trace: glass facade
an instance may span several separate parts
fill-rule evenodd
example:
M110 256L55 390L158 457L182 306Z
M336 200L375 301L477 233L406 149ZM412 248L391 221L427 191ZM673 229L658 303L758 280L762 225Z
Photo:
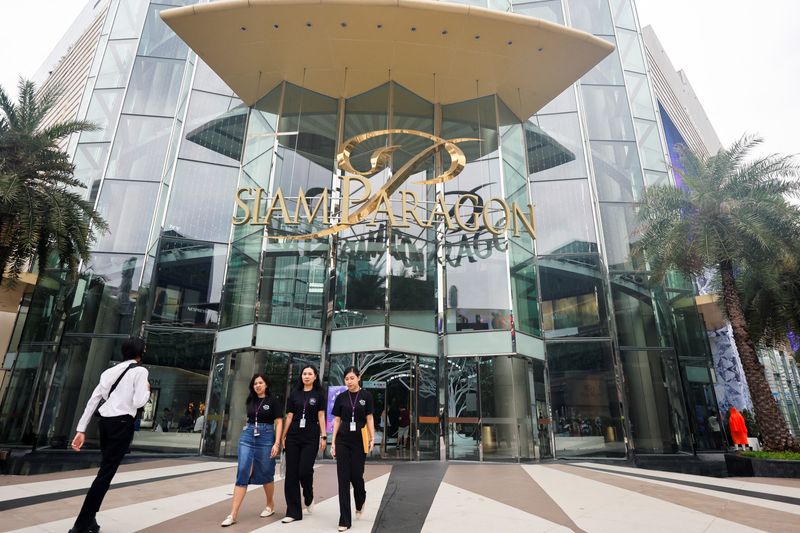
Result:
M551 457L623 457L631 453L681 453L721 446L704 435L708 417L717 411L708 365L708 348L688 286L675 277L663 285L651 282L645 258L634 256L637 204L645 187L669 181L660 119L654 104L632 0L557 0L518 2L462 2L539 18L587 31L617 45L613 53L528 120L522 121L495 95L442 105L427 100L391 80L348 98L335 98L283 81L248 108L158 17L160 10L193 2L128 2L112 0L79 115L101 126L77 139L73 154L77 175L110 225L75 283L67 283L60 272L45 270L31 298L6 394L0 406L0 442L35 442L39 448L64 448L101 371L118 361L120 342L130 334L146 336L152 393L132 446L133 450L235 455L249 378L258 370L270 376L272 390L282 399L304 363L315 364L332 392L342 385L342 370L353 363L363 369L364 386L376 397L377 457L420 460L446 459L484 461L530 461ZM335 234L297 240L347 217L401 172L407 181L367 215ZM431 149L438 139L458 139L465 165L451 181L435 182L453 162L447 151ZM397 446L398 410L409 409L411 442ZM348 139L379 131L350 145L348 168L337 158ZM96 428L89 426L89 445L97 446ZM231 224L250 214L257 223Z

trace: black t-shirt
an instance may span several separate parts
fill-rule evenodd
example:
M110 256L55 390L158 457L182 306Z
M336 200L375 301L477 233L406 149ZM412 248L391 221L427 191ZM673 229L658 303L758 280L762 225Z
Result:
M256 418L256 410L259 424L270 424L274 423L275 419L283 416L281 405L277 398L273 395L269 395L264 398L258 398L253 402L248 400L247 409L247 419L248 423L254 423Z
M325 407L324 395L322 390L310 390L312 391L294 390L290 393L287 403L286 411L293 414L292 422L289 428L287 435L294 436L304 436L315 439L319 439L320 434L325 431L320 431L318 415L319 411L324 411ZM305 413L305 428L300 428L300 422L303 417L303 413Z
M337 437L360 442L361 440L361 429L366 425L366 416L374 413L374 403L371 394L362 388L356 393L352 393L346 390L339 394L336 398L333 405L332 414L341 418L341 421ZM355 413L356 431L350 431L350 423L352 419L354 405Z

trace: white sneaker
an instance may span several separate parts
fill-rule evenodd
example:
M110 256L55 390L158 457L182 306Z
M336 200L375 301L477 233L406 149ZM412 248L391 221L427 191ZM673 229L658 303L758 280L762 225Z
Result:
M270 507L266 507L260 514L260 517L264 518L270 516L274 514L274 509Z
M281 521L283 523L290 523L296 520L295 518L287 516L288 517L284 517Z
M227 527L232 525L236 523L236 521L233 517L232 515L228 515L221 523L221 527Z
M337 530L338 532L342 532L348 530L349 528L345 526L338 526Z
M364 503L359 511L359 509L356 509L355 514L356 519L361 519L363 513L366 505L366 503Z
M315 503L312 499L312 502L308 505L304 507L304 509L307 513L308 514L313 514L313 512L315 507Z

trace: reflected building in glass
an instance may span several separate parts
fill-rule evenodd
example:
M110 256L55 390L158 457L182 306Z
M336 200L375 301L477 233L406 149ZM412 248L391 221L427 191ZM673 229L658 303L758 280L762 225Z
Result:
M43 269L18 324L5 362L11 369L0 411L0 442L35 442L38 448L64 448L101 371L118 360L119 343L130 334L146 335L153 394L132 446L134 450L196 452L235 456L249 380L256 370L270 376L272 391L283 397L304 363L319 367L331 392L343 385L342 369L353 364L362 369L364 384L376 397L380 458L527 461L553 457L671 454L722 448L711 436L707 418L717 411L712 381L696 380L699 371L710 377L708 346L691 283L674 276L661 284L651 282L645 258L635 254L637 201L645 187L673 182L632 0L558 0L523 2L313 4L287 0L247 5L220 2L161 13L184 2L155 3L109 0L98 9L101 31L75 115L101 125L70 142L77 174L112 229L98 241L77 282L67 282L59 270ZM410 444L396 446L401 408L410 412Z

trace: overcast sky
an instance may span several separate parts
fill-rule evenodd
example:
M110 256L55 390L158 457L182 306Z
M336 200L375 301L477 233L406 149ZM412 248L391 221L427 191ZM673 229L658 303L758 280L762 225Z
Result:
M766 138L765 151L800 154L800 136L797 132L800 121L800 54L800 0L636 0L642 26L651 23L676 69L685 71L723 144L728 144L746 132L757 133ZM84 6L86 0L28 0L22 1L0 0L0 7L3 23L0 29L0 84L9 92L16 94L16 82L19 75L31 77Z

